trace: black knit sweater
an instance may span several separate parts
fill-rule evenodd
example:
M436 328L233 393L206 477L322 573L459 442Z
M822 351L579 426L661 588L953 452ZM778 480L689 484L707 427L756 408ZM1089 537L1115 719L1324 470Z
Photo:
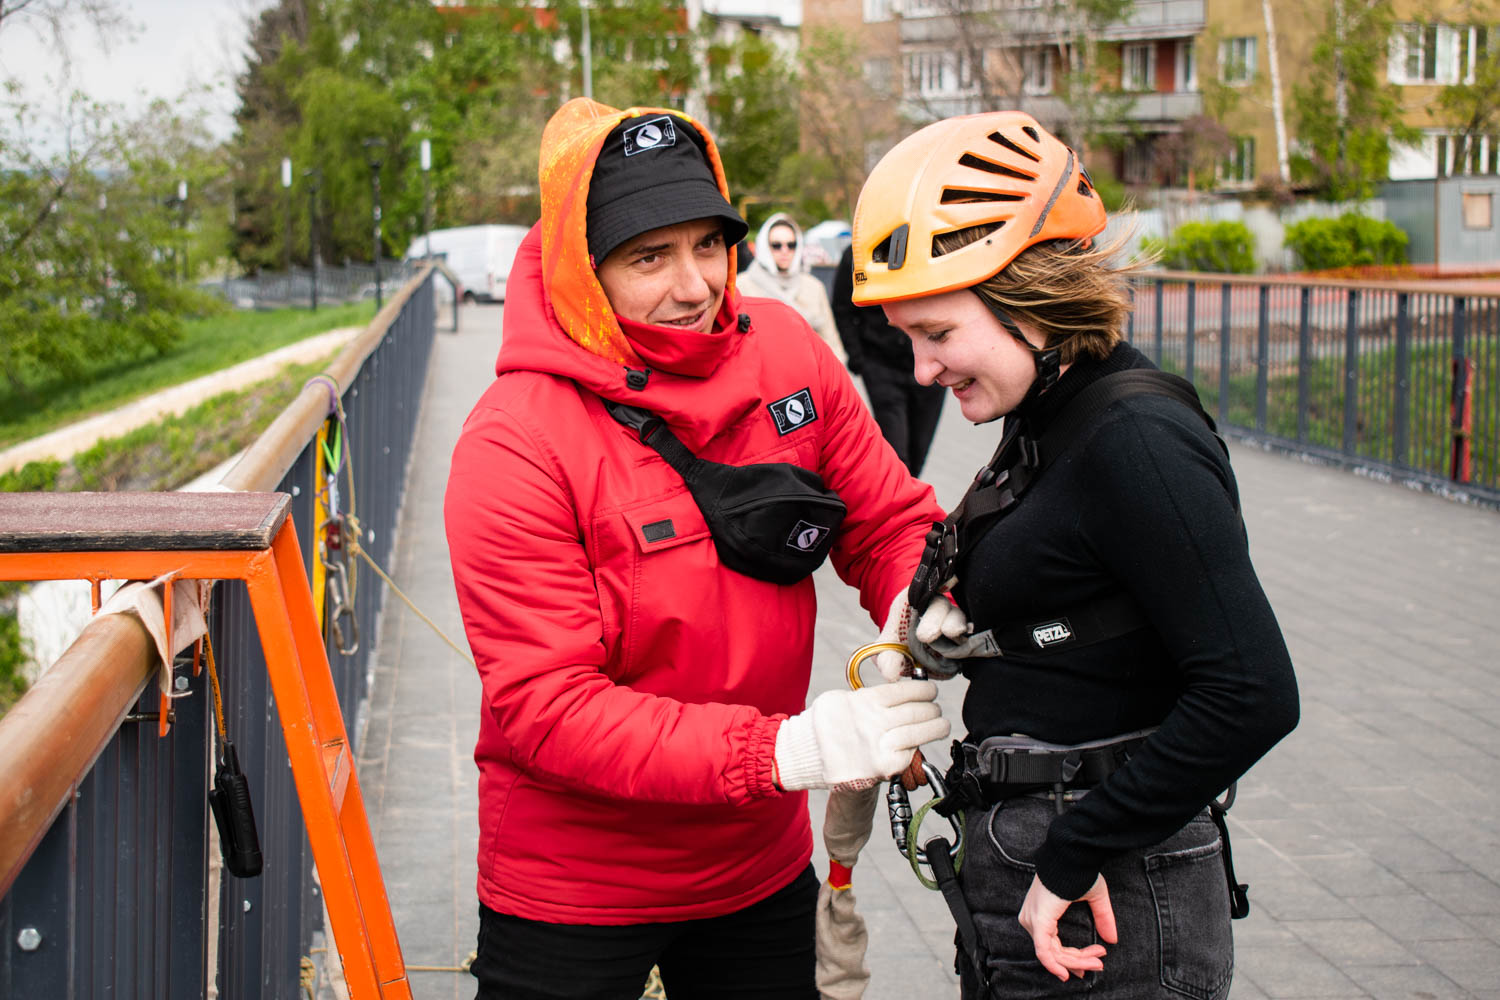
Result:
M1090 645L1063 645L1047 653L1022 653L971 667L963 715L971 740L1019 733L1055 743L1081 743L1155 726L1160 727L1130 762L1053 822L1035 863L1046 888L1069 900L1083 895L1111 854L1156 843L1180 828L1295 726L1299 711L1293 668L1278 625L1251 564L1229 461L1200 416L1175 400L1150 393L1116 401L1041 474L1015 509L988 528L960 566L959 603L979 629L1032 625L1126 592L1150 626ZM1121 343L1105 361L1078 360L1053 387L1016 413L1036 435L1084 387L1107 373L1153 365L1134 348Z

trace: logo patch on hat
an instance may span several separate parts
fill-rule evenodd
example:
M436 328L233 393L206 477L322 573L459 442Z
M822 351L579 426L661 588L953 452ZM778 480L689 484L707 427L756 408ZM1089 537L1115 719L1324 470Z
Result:
M1074 640L1074 634L1066 618L1036 626L1032 630L1032 639L1038 649L1044 649Z
M787 546L806 552L813 551L828 533L828 529L799 519L787 541Z
M677 136L674 126L669 116L662 116L631 127L623 132L623 154L628 157L637 153L675 145Z
M808 387L769 404L768 408L775 420L779 435L783 436L817 419L817 414Z

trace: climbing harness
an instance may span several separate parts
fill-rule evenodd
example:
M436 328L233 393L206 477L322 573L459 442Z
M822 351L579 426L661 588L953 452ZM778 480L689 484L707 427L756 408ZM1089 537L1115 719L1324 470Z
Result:
M1024 419L1008 417L1001 441L989 462L981 468L963 498L944 521L936 523L928 533L920 565L907 592L911 607L926 607L933 598L952 589L958 581L957 567L992 521L1009 513L1051 462L1056 461L1105 408L1121 399L1142 394L1162 395L1176 399L1197 413L1217 436L1216 423L1203 409L1193 385L1180 377L1154 369L1132 369L1103 376L1070 400L1040 435L1031 435ZM913 650L919 663L924 654L920 648Z

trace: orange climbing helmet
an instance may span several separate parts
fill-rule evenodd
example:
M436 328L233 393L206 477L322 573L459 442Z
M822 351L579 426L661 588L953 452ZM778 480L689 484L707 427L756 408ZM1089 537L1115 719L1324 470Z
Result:
M1087 240L1104 230L1107 216L1098 194L1074 151L1042 128L1030 115L1016 111L998 111L948 119L926 126L896 145L875 167L860 194L852 228L853 302L866 305L919 297L970 287L992 277L1029 247L1052 239ZM977 227L984 236L952 253L941 252L936 237Z

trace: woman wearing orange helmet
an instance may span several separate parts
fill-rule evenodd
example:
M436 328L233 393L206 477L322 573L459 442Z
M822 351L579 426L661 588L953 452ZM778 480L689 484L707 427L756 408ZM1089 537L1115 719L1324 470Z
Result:
M1222 997L1228 990L1234 960L1229 920L1249 905L1234 875L1218 796L1296 724L1299 707L1290 657L1250 560L1228 455L1189 383L1161 372L1121 337L1131 303L1128 274L1095 239L1106 227L1105 209L1075 153L1022 112L996 112L936 122L898 144L875 168L862 192L853 227L854 302L879 305L913 343L916 379L948 388L975 424L1005 418L1000 446L960 505L933 531L908 601L948 591L977 630L965 642L911 643L915 655L936 675L966 674L965 739L955 745L946 810L965 810L967 853L949 901L959 923L963 996L1042 997L1088 991L1094 997Z

